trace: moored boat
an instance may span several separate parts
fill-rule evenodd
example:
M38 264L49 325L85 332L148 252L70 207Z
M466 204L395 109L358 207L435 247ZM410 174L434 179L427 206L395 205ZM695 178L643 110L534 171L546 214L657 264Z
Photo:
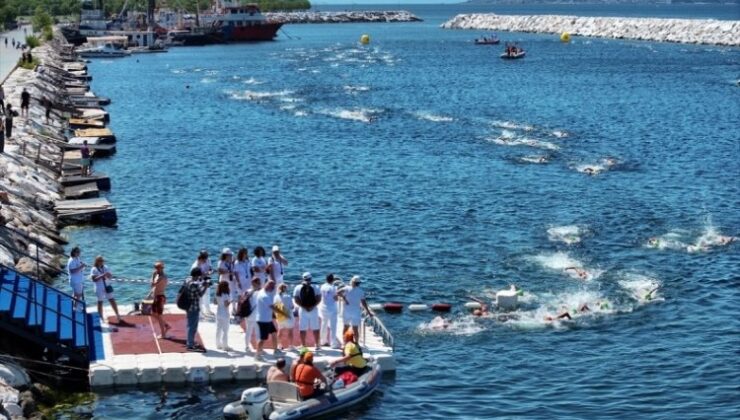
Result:
M221 34L224 42L238 42L267 41L272 40L277 36L277 32L283 24L282 22L272 21L268 21L262 13L256 4L249 4L241 5L238 1L226 0L222 0L220 12L210 16L206 15L202 17L202 21L207 22Z
M247 388L242 394L240 401L235 401L226 405L222 411L225 419L247 418L253 420L265 418L273 420L291 420L308 418L321 417L348 409L363 401L375 391L379 385L381 377L381 367L374 361L368 364L369 370L359 377L357 381L342 388L327 390L325 394L318 397L301 400L296 384L285 382L276 382L268 383L267 389L260 387Z
M496 45L500 43L500 39L494 34L493 34L489 36L482 36L481 38L477 38L473 41L477 45Z

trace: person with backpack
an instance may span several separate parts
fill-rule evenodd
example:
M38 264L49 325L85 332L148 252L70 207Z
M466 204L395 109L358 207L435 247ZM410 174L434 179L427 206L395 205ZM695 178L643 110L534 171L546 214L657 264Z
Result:
M285 340L287 335L288 347L293 347L293 343L294 337L293 333L294 325L294 306L292 297L288 291L288 285L282 282L278 287L278 294L275 298L276 307L282 312L276 312L276 319L278 327L277 335L278 337L279 349L284 351L284 347L282 344Z
M321 300L321 296L319 288L311 283L312 279L311 273L305 272L302 276L302 283L297 286L294 290L293 296L295 303L299 308L298 312L300 337L302 346L306 348L306 331L310 329L313 333L316 350L320 350L319 330L320 326L317 306L318 306Z
M187 319L187 338L186 343L187 351L194 351L205 352L205 348L195 345L195 337L197 332L200 314L200 306L201 298L204 296L211 285L210 279L204 276L199 266L191 269L190 277L182 287L178 295L177 304L179 308L186 311Z
M254 277L251 281L251 288L243 292L239 299L237 314L242 320L242 327L245 332L245 352L249 354L257 350L251 345L253 336L256 336L256 340L259 341L259 333L257 330L256 310L257 304L257 295L261 288L261 282L258 277Z
M267 271L269 272L269 278L275 281L276 285L278 286L283 283L284 273L284 267L288 265L288 260L281 254L280 249L278 245L274 245L272 248L272 256L269 258L268 263Z

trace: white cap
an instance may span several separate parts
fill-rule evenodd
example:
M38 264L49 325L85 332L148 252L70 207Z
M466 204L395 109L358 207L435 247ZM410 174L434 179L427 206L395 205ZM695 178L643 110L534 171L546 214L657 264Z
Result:
M223 248L222 253L222 254L233 255L232 251L227 247L228 248Z
M312 276L310 272L304 272L302 275L302 279L305 280L311 280L312 278Z
M361 281L361 279L359 275L356 275L351 278L350 283L353 284L360 283Z
M273 245L272 250L272 252L279 252L280 250L278 245Z

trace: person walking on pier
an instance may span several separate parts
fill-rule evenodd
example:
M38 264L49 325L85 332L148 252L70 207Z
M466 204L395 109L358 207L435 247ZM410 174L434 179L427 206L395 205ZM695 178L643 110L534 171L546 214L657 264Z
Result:
M5 109L5 135L6 139L10 140L12 136L13 122L13 117L17 116L17 112L12 109L12 104L8 103Z
M117 319L117 323L120 324L123 322L119 313L116 301L113 295L113 287L105 282L111 280L113 276L110 270L105 264L103 256L97 256L94 261L94 265L91 271L91 279L95 284L95 288L97 300L97 306L98 312L102 321L105 322L106 319L103 310L103 302L107 299L113 309Z
M157 261L154 266L150 284L153 301L151 315L157 322L160 329L160 333L157 338L162 339L167 338L167 333L171 327L163 318L164 310L166 303L166 297L165 293L168 282L168 278L164 271L165 266L162 261Z
M204 296L211 285L209 277L204 277L203 273L199 267L196 267L191 270L191 277L187 281L186 287L183 293L188 293L189 306L186 312L187 316L187 330L186 349L189 351L198 351L202 352L206 349L195 345L195 337L197 333L200 314L200 306L201 298Z
M70 285L73 292L74 302L73 309L77 311L79 301L84 301L84 270L87 265L83 262L82 262L80 257L81 251L79 247L74 247L70 253L70 257L67 264L67 269ZM78 308L82 311L82 306Z
M30 103L30 94L27 90L26 88L23 88L21 95L21 116L27 118L28 118L28 110Z
M4 119L0 117L0 154L4 153L5 140Z
M218 284L216 294L217 307L216 320L216 337L217 349L222 350L229 351L233 350L228 345L228 333L230 322L229 305L230 307L230 291L229 289L230 281L221 280Z
M303 282L294 289L293 297L296 304L299 308L299 327L301 346L306 347L306 331L310 329L313 333L315 346L317 351L320 349L319 330L320 326L317 306L321 300L321 296L319 288L311 283L312 279L311 273L305 272L302 276Z
M5 106L5 94L4 89L2 85L0 85L0 113L4 114ZM6 46L7 44L7 37L6 39Z
M350 282L350 286L340 295L343 299L345 303L343 314L344 333L351 327L355 337L359 337L359 328L362 318L363 307L370 317L374 315L366 303L364 290L361 287L361 278L358 276L353 276Z
M81 162L80 160L81 168L81 176L89 176L91 173L90 169L91 163L91 155L87 140L84 140L80 150L81 156Z
M333 348L339 348L340 344L337 335L337 302L338 298L336 285L334 285L335 277L332 273L326 276L326 282L320 288L321 299L318 307L319 311L318 313L320 320L320 342L322 346L330 346ZM331 339L328 337L331 333Z
M265 259L265 249L261 246L256 246L253 252L254 256L251 264L253 275L258 276L260 279L263 288L267 280L267 276L266 272L267 268L267 262Z
M278 245L274 245L272 248L272 255L269 259L267 268L269 273L269 278L275 281L278 286L283 283L284 273L284 267L288 265L288 261L281 253Z
M200 268L202 276L209 279L212 272L212 267L209 258L209 253L205 250L201 250L196 260L190 268ZM200 312L202 312L203 316L209 318L213 318L214 314L210 307L211 298L209 289L202 296L200 302Z

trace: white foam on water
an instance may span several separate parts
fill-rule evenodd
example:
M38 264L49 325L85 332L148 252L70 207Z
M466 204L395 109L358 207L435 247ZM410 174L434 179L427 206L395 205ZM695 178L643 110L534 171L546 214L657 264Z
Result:
M520 124L513 121L504 121L496 120L490 123L495 127L513 130L530 131L534 130L534 126L529 125L525 124Z
M572 167L578 172L593 176L597 175L607 170L606 166L599 164L579 164Z
M658 279L645 275L637 273L628 273L630 272L621 274L622 279L618 280L618 284L626 291L627 291L631 298L637 301L638 305L642 305L659 301L663 301L664 299L660 294L660 288L663 284Z
M426 323L422 323L418 325L417 330L423 333L443 333L457 335L472 335L481 332L484 328L479 325L472 316L465 316L461 318L453 320L447 320L439 316Z
M685 242L684 240L688 232L684 230L672 230L659 236L649 238L644 247L662 250L686 250L690 245Z
M412 114L419 119L434 122L450 122L454 121L454 118L442 115L432 113L425 111L417 111Z
M525 137L517 137L515 133L509 130L503 130L500 136L488 140L500 145L511 146L523 146L546 149L549 150L559 150L559 146L553 143Z
M549 162L549 158L548 156L540 155L529 155L527 156L523 156L519 158L519 161L524 163L541 164L545 164Z
M250 78L243 81L243 83L250 85L257 85L262 84L265 82L257 80L253 77L250 77Z
M381 110L373 109L361 108L352 110L348 109L343 109L327 110L321 111L321 113L337 118L356 121L367 123L371 123L376 117L376 116L382 112Z
M555 130L551 132L552 135L558 138L564 138L569 137L569 133L565 132L567 131L559 130Z
M612 303L597 291L587 290L554 294L543 294L538 298L539 305L532 309L521 309L517 311L508 313L493 313L492 317L501 321L507 326L517 329L539 329L548 327L555 328L564 328L577 322L598 316L608 315L618 312ZM558 316L567 312L572 319L557 319Z
M356 94L360 92L365 92L370 90L370 87L366 86L358 85L344 85L343 88L345 91L351 94Z
M216 81L215 79L206 77L200 80L200 83L207 84L214 83Z
M286 97L295 92L288 90L270 92L246 90L239 92L228 92L231 94L231 98L241 100L259 101L276 99L280 100L281 97Z
M583 235L587 232L587 229L577 225L566 225L562 226L554 226L547 229L548 239L553 242L561 242L570 245L580 243Z
M170 73L177 74L184 74L186 71L182 69L174 69L170 71L172 72Z
M293 112L295 113L293 114L298 117L304 117L308 115L309 114L305 111L299 111L301 110Z
M541 265L542 267L547 269L561 271L569 267L581 267L584 265L578 260L573 258L565 252L557 252L544 254L531 257L531 259Z
M712 224L705 227L704 232L696 239L694 243L686 247L686 251L690 253L703 252L709 251L714 248L728 245L738 240L737 237L722 235Z

